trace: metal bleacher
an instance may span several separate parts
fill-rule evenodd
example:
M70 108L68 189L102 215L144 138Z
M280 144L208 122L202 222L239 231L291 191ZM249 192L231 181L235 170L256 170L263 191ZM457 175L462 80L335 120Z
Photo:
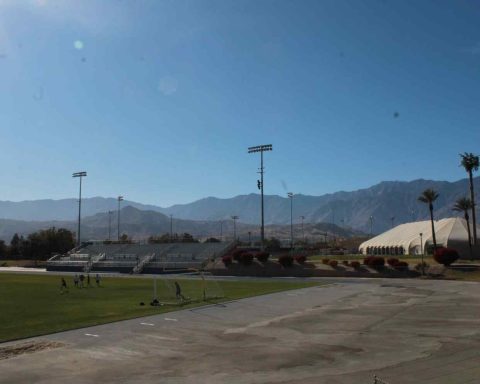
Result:
M47 263L47 270L57 270L93 272L101 271L129 273L165 273L183 271L202 268L209 261L222 256L232 247L232 243L165 243L159 244L119 243L90 243L79 249L73 250L65 255L52 257Z

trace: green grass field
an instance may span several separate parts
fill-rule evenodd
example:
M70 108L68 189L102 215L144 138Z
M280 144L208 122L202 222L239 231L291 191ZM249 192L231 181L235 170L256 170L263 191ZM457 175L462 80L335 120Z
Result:
M160 307L149 306L153 293L153 280L144 278L104 278L101 283L101 287L94 287L95 283L92 278L92 288L74 289L71 275L66 277L69 293L60 294L60 276L46 275L0 274L0 342L45 334L121 320L167 312L178 309L204 305L202 280L196 279L179 279L183 294L190 299L186 304L179 304L175 298L175 292L171 281L158 278L157 283L157 294L160 302L170 303ZM217 302L318 285L312 282L268 281L253 280L243 281L215 281L207 280L206 285L207 292L215 294L222 292L225 297L213 300ZM146 306L140 306L139 302L144 302Z

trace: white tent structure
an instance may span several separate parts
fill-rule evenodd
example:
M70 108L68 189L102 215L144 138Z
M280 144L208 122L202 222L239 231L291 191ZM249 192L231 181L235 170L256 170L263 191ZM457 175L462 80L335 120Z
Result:
M401 255L405 254L414 255L418 255L422 254L422 247L424 253L433 246L431 226L431 221L412 222L399 225L361 244L358 250L365 255ZM468 234L466 221L462 218L448 218L435 221L435 230L437 245L456 249L459 253L460 257L465 258L470 257L468 239ZM480 232L479 226L476 232Z

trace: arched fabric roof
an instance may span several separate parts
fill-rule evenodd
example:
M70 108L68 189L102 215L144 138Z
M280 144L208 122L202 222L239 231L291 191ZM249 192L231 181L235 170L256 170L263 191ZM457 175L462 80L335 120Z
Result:
M367 254L367 247L403 247L405 254L421 254L420 243L420 233L422 233L423 247L433 243L432 237L431 224L430 220L426 221L414 222L399 225L361 244L359 249L363 254ZM450 246L455 248L463 255L468 249L468 235L466 221L462 218L448 218L435 221L435 228L437 243L440 246Z

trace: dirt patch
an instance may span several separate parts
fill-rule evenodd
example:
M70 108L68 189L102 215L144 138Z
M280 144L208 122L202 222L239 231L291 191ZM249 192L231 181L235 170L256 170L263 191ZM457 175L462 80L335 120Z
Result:
M12 345L4 347L0 347L0 360L8 359L14 357L25 354L35 353L41 351L62 347L66 344L55 342L41 341L36 342L30 342L19 344Z

